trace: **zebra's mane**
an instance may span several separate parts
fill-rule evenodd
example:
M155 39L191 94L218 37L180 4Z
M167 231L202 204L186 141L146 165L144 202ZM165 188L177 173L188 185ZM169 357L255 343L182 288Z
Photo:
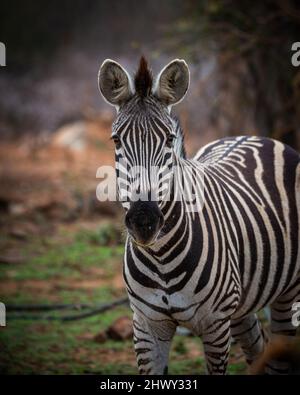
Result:
M148 66L149 65L143 55L140 60L139 66L138 70L135 75L134 81L136 93L142 98L146 97L151 93L153 82L153 78L152 73Z
M139 67L135 75L134 80L135 90L137 95L135 100L131 102L131 105L127 111L131 112L137 103L144 104L147 102L150 104L150 109L153 104L153 96L151 95L152 91L153 83L153 77L152 72L144 56L142 56L140 60ZM175 141L174 149L176 154L182 158L186 158L186 153L184 145L184 134L179 120L176 116L172 114L171 117L174 123L174 131L177 137ZM158 103L155 104L158 105Z

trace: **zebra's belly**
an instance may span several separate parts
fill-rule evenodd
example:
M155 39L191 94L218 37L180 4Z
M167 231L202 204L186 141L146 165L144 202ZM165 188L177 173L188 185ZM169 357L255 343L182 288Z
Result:
M137 298L129 294L132 309L136 314L144 316L144 318L154 322L163 322L167 323L169 321L175 322L177 325L185 327L192 331L196 335L201 335L207 326L216 321L227 318L232 314L236 307L236 303L232 303L232 308L223 313L221 309L214 309L212 308L210 299L203 303L202 297L195 298L195 295L189 290L184 290L173 294L169 294L165 290L144 289ZM226 304L226 299L223 300Z

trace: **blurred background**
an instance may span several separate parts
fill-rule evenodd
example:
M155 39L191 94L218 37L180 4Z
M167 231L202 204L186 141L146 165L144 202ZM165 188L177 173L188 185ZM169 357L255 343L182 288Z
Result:
M0 372L9 374L48 373L136 373L129 308L123 300L126 296L122 278L122 262L124 234L121 209L116 203L98 202L95 193L97 184L96 171L99 166L113 164L114 150L109 138L114 112L100 97L97 85L97 72L104 58L113 58L134 74L141 54L146 56L155 74L173 58L184 58L191 68L191 85L185 100L174 109L180 118L185 132L187 152L191 156L203 145L218 138L230 135L253 134L276 138L300 151L300 68L292 65L292 44L300 40L300 5L294 0L270 0L262 2L227 0L143 0L87 0L33 1L20 2L2 0L0 10L0 41L6 45L6 66L0 69L0 301L19 310L8 314L6 327L0 327ZM172 349L170 373L204 373L203 349L199 339L177 335ZM229 373L244 373L246 369L240 348L234 345L231 355ZM70 321L68 316L92 310L107 303L109 310ZM25 306L37 305L34 312L19 311ZM59 305L61 310L45 311L45 305L51 308Z

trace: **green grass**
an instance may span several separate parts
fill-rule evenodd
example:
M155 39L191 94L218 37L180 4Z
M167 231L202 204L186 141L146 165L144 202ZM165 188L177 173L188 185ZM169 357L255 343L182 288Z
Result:
M45 374L54 373L58 374L63 373L77 374L82 373L103 373L108 371L108 366L101 361L101 356L108 352L114 351L118 352L122 351L127 352L131 349L131 341L121 342L109 341L102 344L96 343L93 338L98 332L103 330L121 315L130 314L129 309L125 308L119 308L98 316L84 320L67 323L42 321L13 320L9 322L7 328L1 328L0 335L1 352L0 359L0 371L3 373L13 374L17 373L27 374L34 373ZM89 338L84 338L87 333ZM114 373L112 369L110 373Z
M237 362L239 363L235 363L229 364L228 369L228 374L232 375L245 374L247 367L246 362Z
M94 230L60 231L51 236L42 236L16 242L8 237L0 237L0 247L18 249L24 258L24 263L0 265L0 300L6 304L83 303L98 305L125 295L125 287L116 289L113 280L122 270L123 244L116 244L115 239L120 243L120 236L111 224ZM131 312L127 306L114 309L102 314L78 321L68 322L37 320L18 320L7 318L7 327L0 327L0 372L8 374L77 374L81 373L98 374L137 374L132 341L117 341L109 340L103 343L96 343L94 336L107 328L120 316L131 316ZM205 365L200 339L175 336L171 350L169 370L169 374L205 374ZM244 372L245 364L238 361L229 366L229 374L239 374ZM91 281L99 279L99 287L84 288L79 285L85 281ZM7 282L17 284L13 291L5 292ZM35 289L31 286L39 282L41 288ZM60 314L77 313L66 311Z
M105 231L98 229L89 231L61 232L52 237L28 238L26 243L18 242L18 250L24 258L24 263L5 265L0 266L0 279L4 286L7 281L19 284L13 292L5 293L5 287L0 288L0 300L7 304L25 304L32 303L36 304L53 303L51 298L55 298L55 302L64 303L85 303L97 305L107 302L125 294L125 290L115 290L109 282L115 274L122 271L122 258L124 250L123 245L102 245L110 240L107 235L114 234L111 227L106 227ZM131 315L129 308L121 307L103 314L79 321L63 323L58 321L26 320L7 319L7 326L0 329L0 371L6 373L81 373L85 372L94 373L108 372L111 367L111 374L115 363L110 364L101 362L101 356L110 351L132 351L131 342L120 342L108 341L102 344L97 343L93 340L93 336L107 328L117 318L122 315ZM28 281L32 282L41 281L45 283L45 287L51 282L55 285L54 291L44 292L34 291L30 288L23 290L20 286ZM74 280L80 284L81 280L95 280L99 278L99 286L88 289L67 286ZM0 241L2 247L10 247L13 241L4 236ZM87 340L79 336L87 333L91 338ZM93 274L92 269L100 269L100 273ZM65 311L61 314L73 314L78 313ZM122 373L122 367L118 367L118 371ZM129 368L135 370L134 365Z
M96 244L98 233L90 231L89 236L89 241L85 240L86 234L81 232L76 233L73 239L66 241L63 239L36 239L29 240L29 243L19 246L20 252L24 258L25 264L20 265L13 268L9 266L0 268L0 279L11 279L16 280L37 279L44 280L49 278L62 277L80 278L83 272L92 267L102 267L106 270L106 275L112 274L112 269L109 263L113 258L121 260L124 252L124 245L110 246L105 246L100 243ZM95 235L93 240L91 234Z
M110 340L102 344L96 343L92 337L111 324L118 316L130 314L129 309L124 307L88 319L71 323L67 323L40 321L11 321L5 329L0 331L0 343L2 351L0 357L0 372L7 374L30 374L34 373L45 374L60 374L64 373L73 374L87 373L92 374L137 374L133 353L133 346L131 341L114 341ZM203 357L188 359L182 351L178 349L178 344L182 344L186 340L176 335L170 358L169 374L204 374L205 366ZM110 354L117 360L120 353L123 355L119 364L114 361L109 362L106 357ZM188 339L200 350L201 346L199 339ZM129 354L131 355L130 362L126 363L126 359ZM87 340L83 335L89 334Z
M202 358L197 358L193 360L174 361L170 363L169 372L169 374L178 375L186 375L193 374L197 375L201 374L205 374L205 368L204 359Z

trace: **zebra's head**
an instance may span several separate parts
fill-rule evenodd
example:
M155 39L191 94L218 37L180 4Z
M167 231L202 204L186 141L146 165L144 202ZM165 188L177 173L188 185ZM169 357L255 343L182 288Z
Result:
M182 132L178 122L170 113L172 106L180 102L184 97L189 85L189 70L185 61L176 59L163 68L154 81L145 59L142 56L137 73L133 79L119 63L106 59L99 69L99 88L105 100L117 108L117 115L112 127L112 138L115 144L115 150L118 191L121 202L126 211L125 223L129 233L135 242L144 246L152 244L157 238L164 223L163 207L166 194L172 178L172 166L174 162L174 156L184 156L183 139Z

